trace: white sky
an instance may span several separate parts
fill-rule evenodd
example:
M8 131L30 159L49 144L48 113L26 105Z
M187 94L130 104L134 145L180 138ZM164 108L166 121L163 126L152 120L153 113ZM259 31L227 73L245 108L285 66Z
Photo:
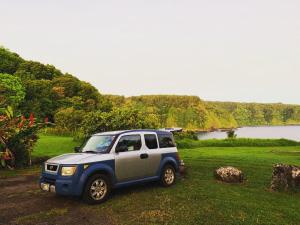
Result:
M124 96L147 94L176 94L197 95L206 100L300 103L300 0L209 0L205 1L175 0L136 0L105 1L87 0L0 0L0 45L18 53L25 58L55 65L64 72L68 72L96 86L101 93L119 94Z

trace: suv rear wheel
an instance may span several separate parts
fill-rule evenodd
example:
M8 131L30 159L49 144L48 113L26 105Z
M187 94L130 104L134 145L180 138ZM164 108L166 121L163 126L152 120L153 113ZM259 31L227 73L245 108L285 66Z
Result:
M166 187L168 187L174 184L176 179L176 177L175 170L173 166L168 164L169 165L164 166L161 177L161 181L160 179L162 185Z
M102 174L96 174L89 178L89 179L85 187L85 189L83 195L83 200L88 203L90 204L94 204L101 203L107 200L111 191L111 186L109 178L106 175Z

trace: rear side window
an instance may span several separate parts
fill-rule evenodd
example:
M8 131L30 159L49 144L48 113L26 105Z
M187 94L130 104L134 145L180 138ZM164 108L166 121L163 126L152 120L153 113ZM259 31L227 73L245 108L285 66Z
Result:
M166 133L167 134L160 134L158 135L159 139L159 144L160 148L165 148L174 147L176 146L174 141L173 136L170 132L170 134Z
M119 141L117 145L117 148L121 146L127 146L129 152L130 151L140 150L142 144L141 141L141 136L139 135L125 135L127 136L122 136Z
M157 139L155 134L146 134L144 135L145 139L145 143L148 149L157 149L158 147Z

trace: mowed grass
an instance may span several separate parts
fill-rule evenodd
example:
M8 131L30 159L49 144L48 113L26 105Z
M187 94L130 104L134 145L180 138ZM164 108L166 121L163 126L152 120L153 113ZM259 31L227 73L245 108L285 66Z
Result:
M285 193L271 192L269 188L272 172L272 165L276 163L283 163L300 165L300 147L278 147L204 147L192 149L180 149L181 158L185 161L187 169L187 176L170 188L163 188L154 183L130 187L113 191L112 197L105 203L101 205L89 206L82 204L82 209L92 211L96 213L105 213L116 224L223 224L300 224L300 193L289 192ZM73 147L77 145L71 138L42 136L37 145L34 154L39 155L57 155L67 152L72 152ZM244 172L247 180L242 184L226 184L216 181L213 176L214 169L227 165L236 166Z
M61 154L74 152L74 146L78 146L82 143L74 141L72 137L56 136L49 136L41 135L40 134L39 139L34 148L33 154L32 152L33 157L41 157L46 156L51 157L56 156Z

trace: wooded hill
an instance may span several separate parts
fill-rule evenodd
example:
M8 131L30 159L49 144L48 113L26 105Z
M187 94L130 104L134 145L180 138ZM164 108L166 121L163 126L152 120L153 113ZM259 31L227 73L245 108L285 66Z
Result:
M192 96L152 95L154 96L143 96L131 97L126 100L133 101L148 107L153 107L153 109L159 115L161 124L167 127L183 127L189 129L201 129L228 128L242 126L276 125L283 125L300 124L300 105L274 104L244 103L228 102L218 102L204 101L199 98L200 97Z
M120 123L126 116L131 115L142 121L147 120L148 122L143 124L138 121L131 121L123 126L115 126L111 124L106 129L131 128L139 128L150 125L154 128L159 127L181 127L193 130L198 130L216 128L228 128L240 126L273 125L296 124L300 124L300 106L296 105L218 102L203 101L198 96L157 95L143 96L137 96L126 98L122 96L110 95L101 95L98 90L89 83L82 81L70 74L62 72L53 66L43 64L38 62L25 60L18 55L4 48L0 48L0 108L4 108L10 104L19 113L27 116L33 112L37 118L44 119L46 116L51 122L55 122L57 125L69 130L78 129L86 118L91 118L90 121L85 121L85 124L94 124L93 117L97 114L100 119L102 124L105 124L105 118L118 118L115 123Z

